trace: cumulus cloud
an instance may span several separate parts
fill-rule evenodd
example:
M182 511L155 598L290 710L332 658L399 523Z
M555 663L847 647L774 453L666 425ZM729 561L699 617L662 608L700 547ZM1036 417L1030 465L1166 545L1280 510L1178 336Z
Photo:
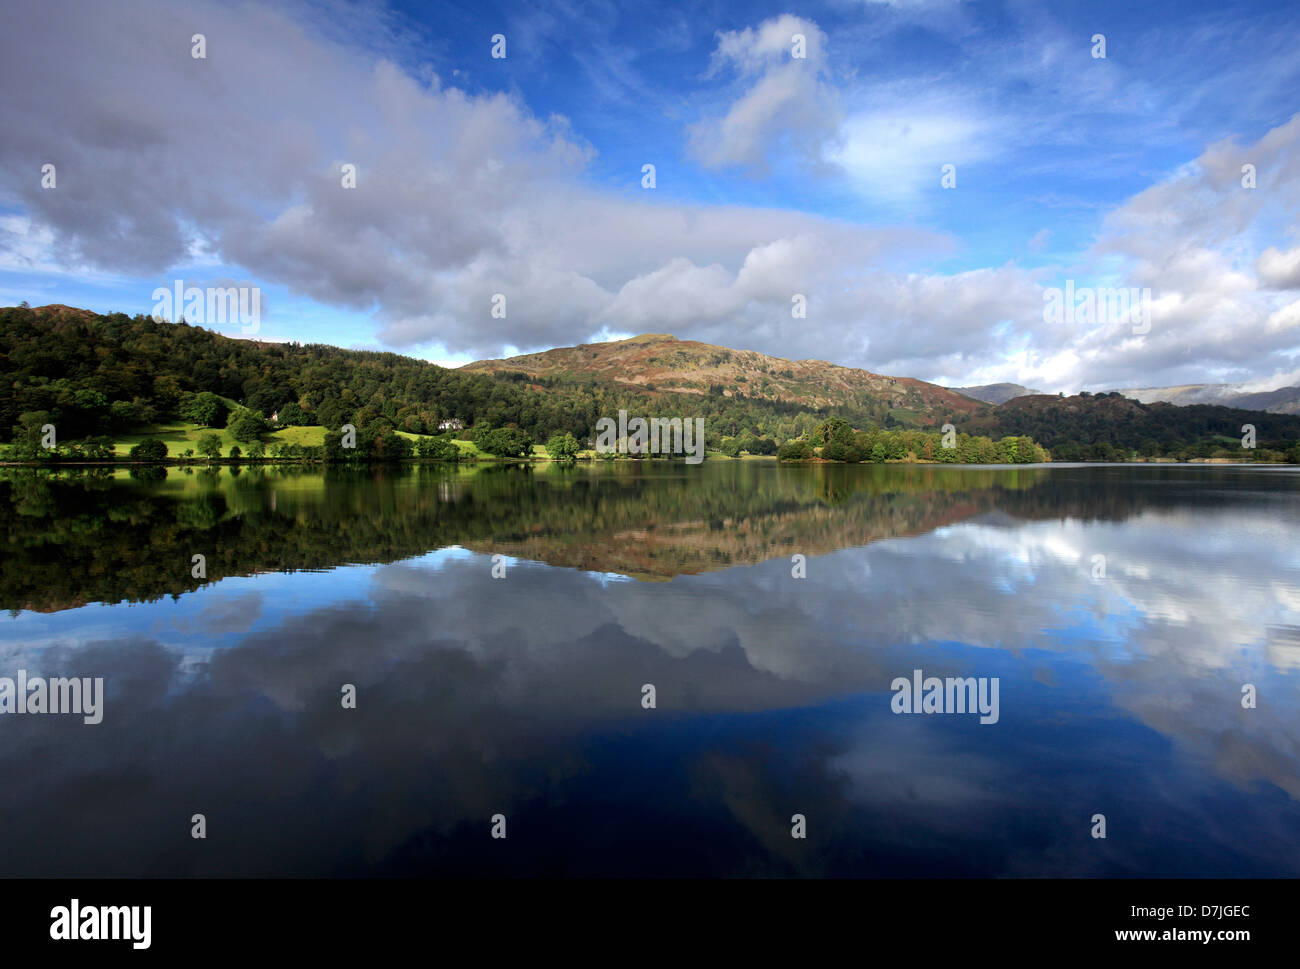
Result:
M1266 322L1266 332L1273 333L1291 330L1300 325L1300 299L1271 313Z
M1295 347L1287 295L1268 291L1286 281L1291 256L1271 246L1300 210L1300 114L1245 146L1230 138L1213 144L1193 162L1137 195L1109 214L1091 256L1095 265L1111 271L1118 286L1150 287L1153 299L1150 333L1135 336L1123 323L1097 327L1077 336L1074 348L1085 353L1093 374L1107 374L1118 386L1152 384L1151 374L1161 374L1166 383L1204 382L1211 373L1242 381L1263 372L1294 370ZM1242 166L1255 165L1257 188L1243 186Z
M763 22L759 27L720 33L710 72L714 74L734 67L745 89L721 117L700 122L690 130L691 153L708 168L742 166L763 174L768 172L771 153L779 147L791 149L811 168L821 167L824 149L838 137L841 114L837 89L832 85L826 59L826 34L812 21L787 14Z
M1275 247L1269 247L1260 256L1256 264L1259 281L1265 286L1282 289L1300 288L1300 246L1283 252Z

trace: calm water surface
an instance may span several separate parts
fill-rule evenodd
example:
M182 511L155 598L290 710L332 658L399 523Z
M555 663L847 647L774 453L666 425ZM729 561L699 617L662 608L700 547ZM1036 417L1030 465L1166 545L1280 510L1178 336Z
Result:
M101 725L70 716L0 715L0 876L451 875L790 876L1300 876L1300 473L1295 469L1145 466L1020 468L780 467L764 462L709 462L701 466L200 472L157 479L0 473L0 510L6 530L0 592L0 674L104 676L106 697ZM999 718L891 713L890 682L917 669L928 675L999 678ZM190 838L192 814L207 816L207 840ZM341 708L342 684L356 685L357 709ZM207 581L191 577L193 554L206 556ZM506 816L507 839L490 837L492 815ZM805 815L807 838L791 838L792 815ZM1091 838L1093 815L1106 815L1107 838ZM642 708L642 685L654 684L658 708ZM792 578L792 555L805 556L806 578ZM1257 707L1242 708L1243 685L1255 687Z

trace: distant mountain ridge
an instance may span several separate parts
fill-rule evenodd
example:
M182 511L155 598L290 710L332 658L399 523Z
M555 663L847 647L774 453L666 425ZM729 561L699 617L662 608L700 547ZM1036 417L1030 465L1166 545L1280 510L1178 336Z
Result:
M1120 393L1144 403L1165 402L1181 406L1207 404L1265 411L1280 414L1300 414L1300 386L1286 386L1269 391L1255 392L1242 391L1241 384L1212 383L1150 388L1138 388L1120 389Z
M999 405L1016 397L1032 395L1042 395L1044 391L1028 388L1016 383L1003 382L991 384L951 388L957 392L981 401L995 405Z
M1213 405L1280 414L1300 414L1300 386L1287 386L1268 391L1242 391L1242 384L1208 383L1148 388L1117 388L1118 392L1125 397L1147 404L1164 402L1178 406ZM957 392L992 405L1000 405L1020 397L1044 395L1044 391L1027 388L1017 383L1004 382L991 384L950 388Z

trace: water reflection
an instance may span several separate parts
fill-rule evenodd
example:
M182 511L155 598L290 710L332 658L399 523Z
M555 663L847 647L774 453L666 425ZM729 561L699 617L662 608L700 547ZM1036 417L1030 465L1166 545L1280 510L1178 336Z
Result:
M819 875L1300 875L1300 752L1295 681L1300 652L1300 554L1297 479L1292 472L1203 468L961 469L786 469L725 466L695 478L678 472L254 477L200 481L44 483L45 491L12 481L8 515L77 534L47 503L74 494L91 533L148 536L142 556L124 540L96 561L135 565L131 589L188 588L154 559L182 559L200 535L230 577L175 599L68 609L71 579L43 605L0 623L0 675L16 668L106 676L106 721L95 729L55 717L2 717L0 873L56 875L392 874ZM934 676L999 676L1001 720L890 714L888 682L919 667ZM30 569L62 560L67 546L18 542ZM4 589L41 600L6 555ZM189 840L188 818L207 813L209 841ZM510 837L493 842L488 818L506 813ZM358 710L340 709L341 684L357 684ZM1107 840L1089 837L1091 815L1107 815ZM808 839L790 838L792 814L808 817ZM807 554L807 579L791 578L792 553ZM492 579L491 554L508 554L506 579ZM644 683L656 685L658 709L640 708ZM1244 683L1258 689L1258 708L1242 709Z

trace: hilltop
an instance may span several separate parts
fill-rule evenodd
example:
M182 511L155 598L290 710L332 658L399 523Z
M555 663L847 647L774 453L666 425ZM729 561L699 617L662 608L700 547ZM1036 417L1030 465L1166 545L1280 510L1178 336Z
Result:
M936 426L981 412L988 405L952 390L912 378L888 376L813 359L789 360L753 351L679 339L667 334L647 334L624 340L559 348L502 359L483 360L461 367L462 371L504 375L522 374L533 380L545 378L560 384L605 382L632 390L700 397L710 395L793 405L810 410L849 410L868 415L876 421L912 426Z
M1015 383L1004 382L1000 383L951 388L957 392L981 401L996 405L1001 404L1015 397L1031 395L1042 395L1043 391L1031 389Z

